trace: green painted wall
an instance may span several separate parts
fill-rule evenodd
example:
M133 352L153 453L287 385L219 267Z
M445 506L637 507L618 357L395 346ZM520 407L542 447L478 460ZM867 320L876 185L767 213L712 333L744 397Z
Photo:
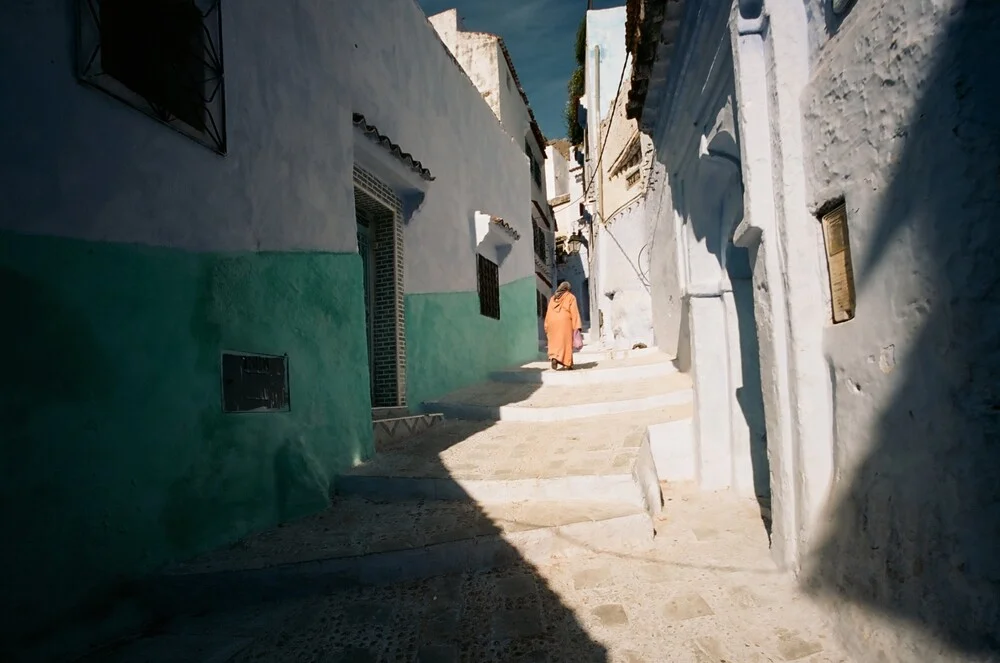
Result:
M3 423L0 480L4 534L14 545L1 546L0 566L13 574L13 586L4 586L5 630L33 629L113 581L231 541L252 530L325 507L334 474L373 453L360 262L356 254L280 253L216 255L0 233L0 338L5 376L0 389L0 419ZM277 414L222 414L219 366L222 349L289 355L292 412Z
M407 357L407 404L415 410L421 403L441 396L455 389L486 380L489 372L537 359L538 354L536 294L535 277L531 276L501 287L501 317L499 321L480 315L478 292L427 294L407 294L405 302Z

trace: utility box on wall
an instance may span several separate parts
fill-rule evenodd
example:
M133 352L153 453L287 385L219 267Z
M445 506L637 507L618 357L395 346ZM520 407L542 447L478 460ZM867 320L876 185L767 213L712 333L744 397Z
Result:
M222 381L223 411L227 413L276 412L286 412L290 410L288 363L288 355L280 356L244 353L224 352L221 359Z

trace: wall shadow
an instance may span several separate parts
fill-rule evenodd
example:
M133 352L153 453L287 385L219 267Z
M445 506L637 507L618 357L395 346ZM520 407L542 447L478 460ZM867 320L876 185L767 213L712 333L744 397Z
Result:
M503 525L465 491L443 458L454 448L497 425L491 421L449 420L416 436L379 445L375 457L338 482L350 495L333 495L330 510L246 537L224 548L140 581L135 591L143 607L145 628L131 637L87 655L86 663L143 660L147 657L166 656L163 660L204 660L224 652L226 661L291 660L362 662L399 660L608 661L607 647L594 640L537 569L500 535L534 523L507 520ZM494 403L499 407L541 388L540 380L512 386L511 397ZM516 440L499 438L493 452L513 457ZM204 648L207 634L213 638L213 651L189 649L196 640Z
M887 617L938 651L895 652L889 657L915 655L921 660L954 660L1000 654L1000 263L995 256L1000 237L1000 94L997 84L995 43L1000 31L1000 4L992 0L970 0L956 4L948 25L941 25L933 52L936 63L918 87L921 95L906 125L896 129L893 148L895 168L887 187L882 187L865 240L866 252L854 258L859 304L857 318L843 326L855 337L891 315L897 340L886 338L885 330L867 333L882 344L896 342L896 356L875 357L885 375L864 390L854 374L863 370L858 348L834 348L831 360L836 408L835 463L838 473L829 529L808 560L803 580L811 591ZM873 401L873 425L862 430L852 421L863 398ZM847 195L848 215L858 211ZM888 287L883 282L888 274L898 275Z
M770 507L770 469L767 451L767 436L760 368L760 354L754 305L752 277L748 249L734 246L731 232L726 266L732 289L738 329L741 372L741 386L736 389L735 396L748 428L750 443L750 455L754 493L761 511L761 516L769 538L772 532L772 523Z
M729 280L737 320L728 320L728 328L718 335L719 351L725 352L724 344L735 334L740 364L740 375L731 397L737 403L749 433L749 451L754 493L760 509L761 519L769 538L772 530L770 503L770 472L760 368L760 356L754 307L751 263L748 249L733 245L733 232L744 216L742 171L738 133L735 89L732 78L731 54L725 56L729 66L719 66L714 74L706 69L703 76L715 75L710 81L693 74L691 80L703 82L691 104L699 109L698 117L691 117L700 140L683 143L698 149L684 154L657 149L656 157L664 167L671 193L672 207L668 212L686 219L681 232L687 234L690 287L702 289ZM691 307L686 296L682 302L677 365L682 371L691 369ZM718 296L721 306L726 296L720 286ZM681 254L683 244L678 245L678 260L686 260Z

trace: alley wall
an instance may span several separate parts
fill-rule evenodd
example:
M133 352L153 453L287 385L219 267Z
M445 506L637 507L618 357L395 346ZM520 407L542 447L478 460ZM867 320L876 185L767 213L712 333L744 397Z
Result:
M841 197L845 198L857 299L855 319L826 327L824 338L833 397L835 476L828 518L807 561L807 580L823 594L848 603L837 615L855 650L889 661L966 661L997 651L1000 628L998 504L1000 500L1000 454L998 450L997 382L1000 375L1000 304L996 291L1000 154L1000 99L995 82L995 40L1000 31L1000 6L993 2L906 2L859 2L845 18L827 16L837 30L813 45L815 68L802 100L809 206L816 211Z
M325 508L337 474L373 454L361 263L357 250L352 170L358 135L351 114L358 111L434 174L420 207L405 221L405 274L409 396L412 403L479 379L491 370L532 357L536 349L529 207L530 175L522 145L512 142L412 0L378 4L244 1L223 6L227 151L223 157L75 79L74 17L63 3L4 4L0 11L0 60L8 73L0 81L0 162L6 211L0 218L0 297L11 320L0 334L13 353L2 389L5 431L2 487L5 529L20 545L5 546L0 562L15 573L4 591L3 641L30 634L42 637L87 601L102 601L116 584L285 520ZM289 356L291 410L272 414L222 414L219 363L224 350ZM499 322L479 315L473 215L478 210L502 217L522 235L501 267L502 317Z

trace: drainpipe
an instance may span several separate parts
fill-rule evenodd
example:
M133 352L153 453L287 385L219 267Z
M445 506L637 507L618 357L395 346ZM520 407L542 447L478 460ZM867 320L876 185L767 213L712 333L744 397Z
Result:
M603 223L603 212L601 205L603 186L600 167L598 162L601 149L600 120L600 46L596 44L593 51L592 70L592 87L588 113L591 138L590 142L592 158L588 160L591 165L589 179L597 184L598 192L596 204L592 206L591 222L589 230L590 244L588 255L590 266L590 303L591 315L590 328L592 337L596 322L599 339L603 337L602 317L600 311L600 282L603 276L601 270L602 264L599 258L598 233L595 229L595 224Z

